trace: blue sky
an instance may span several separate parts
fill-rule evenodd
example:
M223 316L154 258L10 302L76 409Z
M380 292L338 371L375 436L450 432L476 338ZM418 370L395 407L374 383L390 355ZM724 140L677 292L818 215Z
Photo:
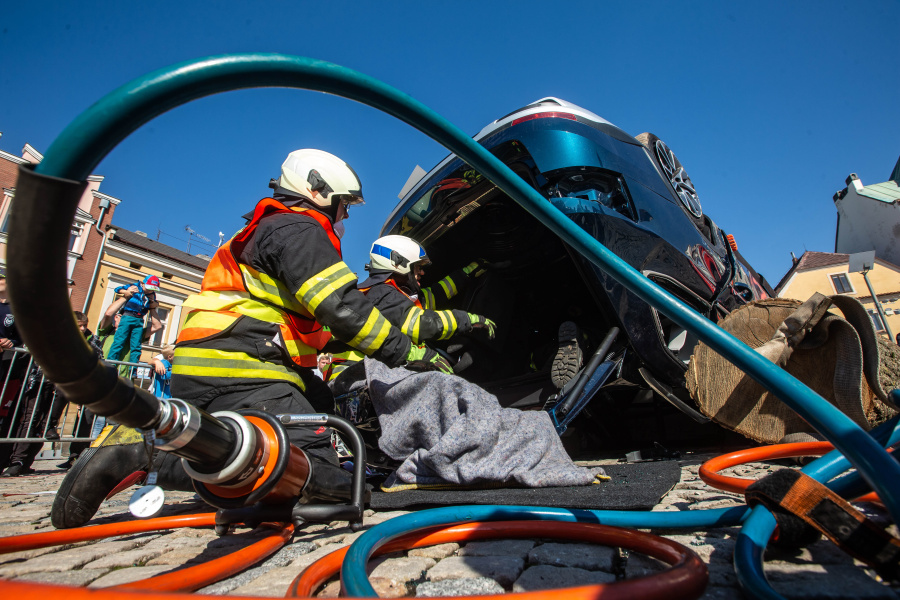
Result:
M561 97L597 113L633 135L650 130L668 143L691 174L705 211L739 243L742 254L775 285L790 266L790 252L833 251L836 216L832 197L852 171L866 184L886 181L900 153L900 45L900 2L636 2L347 2L106 2L8 2L0 18L0 149L18 155L26 142L43 152L70 121L103 95L134 78L173 63L222 53L277 52L323 59L375 77L414 97L472 135L497 117L546 95ZM118 226L142 232L185 251L188 226L215 241L220 230L229 236L244 223L239 217L268 192L267 184L290 150L317 147L342 156L360 173L367 204L351 212L344 244L345 259L361 276L368 250L414 166L429 169L447 153L435 141L377 110L340 98L303 90L257 89L217 95L182 106L145 125L114 150L95 171L106 177L100 190L122 200L113 219Z

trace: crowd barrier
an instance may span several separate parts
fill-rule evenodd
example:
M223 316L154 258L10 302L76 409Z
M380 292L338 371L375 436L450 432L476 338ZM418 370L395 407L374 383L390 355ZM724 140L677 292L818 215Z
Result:
M87 414L80 406L68 403L39 369L25 348L12 348L4 352L0 368L0 444L23 442L52 442L51 456L60 456L62 443L93 441L105 425L105 418ZM118 366L120 375L131 379L136 386L152 391L154 387L156 371L149 363L106 360L107 363ZM24 419L28 421L27 436L16 436Z

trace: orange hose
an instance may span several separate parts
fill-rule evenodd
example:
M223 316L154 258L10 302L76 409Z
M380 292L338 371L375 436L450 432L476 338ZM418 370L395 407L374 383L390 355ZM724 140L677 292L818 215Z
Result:
M199 596L189 593L169 593L151 592L139 590L123 590L116 588L86 588L44 584L33 582L11 581L0 580L0 598L15 598L15 600L48 600L48 598L58 598L68 600L197 600ZM228 596L228 600L263 600L262 598L247 596Z
M266 537L245 548L214 560L191 567L143 580L110 588L112 590L139 590L160 592L193 591L221 580L243 570L279 550L292 536L294 528L292 524L264 524L280 528L275 534ZM215 512L196 515L169 517L94 526L4 538L0 538L0 554L100 539L109 537L184 527L209 527L215 525ZM14 591L6 587L13 582L0 580L0 597L12 598Z
M698 474L703 481L714 488L735 493L744 494L746 490L755 480L722 475L718 472L731 467L753 462L760 462L777 459L806 456L821 456L833 450L834 446L828 442L801 442L799 443L780 444L742 450L712 458L701 465ZM857 499L857 501L880 502L876 493L871 492Z
M708 579L707 568L693 551L675 542L650 534L622 528L589 523L577 523L542 521L499 521L459 524L448 527L434 527L409 533L392 540L376 550L375 555L406 549L450 542L502 538L506 539L540 537L582 541L626 548L660 559L673 567L658 574L613 583L503 595L521 600L594 600L599 597L616 600L652 598L664 596L669 600L698 598L705 590ZM311 565L292 582L286 597L310 596L317 588L340 570L343 559L349 548L345 547L329 554ZM494 596L469 596L467 600L488 600Z
M286 544L293 534L294 528L293 524L264 524L273 527L281 526L277 532L258 541L251 545L219 558L184 569L111 588L118 590L143 590L159 592L178 591L178 592L193 591L222 580L240 572L276 552Z
M91 526L78 528L0 538L0 554L101 539L110 537L183 527L211 527L215 525L215 512L202 514L167 517Z

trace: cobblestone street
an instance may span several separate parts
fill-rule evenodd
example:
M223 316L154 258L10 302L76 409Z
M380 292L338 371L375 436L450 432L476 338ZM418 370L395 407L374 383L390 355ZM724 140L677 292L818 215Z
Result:
M615 581L614 549L595 545L535 539L449 543L376 558L370 564L370 581L382 597L498 594ZM223 556L266 535L268 531L237 530L234 534L218 538L211 529L179 529L170 531L124 536L107 540L0 555L0 578L99 588L114 586L148 578ZM857 564L828 541L821 541L792 555L768 551L765 571L775 589L789 598L898 598L897 590L879 582L873 573ZM283 597L292 581L303 569L325 555L352 543L362 532L351 532L343 521L329 524L311 524L296 533L288 545L258 565L196 592L202 594ZM52 530L49 514L55 491L64 474L52 461L37 461L37 475L0 480L0 537ZM742 598L731 561L738 527L692 532L655 531L694 550L709 568L709 584L703 598ZM682 478L655 509L662 511L694 510L741 505L740 495L711 489L697 477L697 468L713 454L688 454L681 459ZM164 515L210 512L208 507L190 493L169 493ZM126 504L131 492L127 491L106 502L91 524L131 520ZM662 570L665 566L655 560L632 552L623 570L628 578ZM730 470L730 474L754 479L779 466L755 463ZM366 528L406 512L369 512L365 515ZM316 593L321 597L337 597L340 583L333 580Z

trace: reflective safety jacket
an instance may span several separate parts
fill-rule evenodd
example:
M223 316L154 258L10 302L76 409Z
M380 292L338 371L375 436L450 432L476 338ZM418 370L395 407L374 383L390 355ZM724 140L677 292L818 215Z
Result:
M395 280L389 276L385 278L376 274L358 287L392 323L396 325L417 344L433 340L445 340L459 332L468 333L471 329L467 312L459 310L434 310L438 301L451 298L457 293L458 289L450 277L445 278L436 286L434 292L429 288L420 290L420 295L412 296L397 284Z
M395 325L417 345L433 340L445 340L458 333L469 333L472 328L468 313L460 310L435 310L436 306L445 302L466 288L470 279L461 269L445 277L432 287L421 289L417 296L412 296L397 284L390 271L373 271L371 275L359 288L390 322ZM325 379L332 379L351 364L364 358L361 353L333 344L330 348L334 358Z
M297 367L316 367L316 354L333 336L360 352L393 366L404 364L411 342L379 312L356 288L357 277L341 259L340 243L329 219L317 211L300 208L288 208L275 199L267 198L258 203L250 221L233 239L219 248L206 271L199 294L190 296L183 306L189 310L178 337L173 368L173 395L192 379L203 378L203 385L227 385L242 381L262 379L284 380L305 389L301 374L308 377L311 373Z

